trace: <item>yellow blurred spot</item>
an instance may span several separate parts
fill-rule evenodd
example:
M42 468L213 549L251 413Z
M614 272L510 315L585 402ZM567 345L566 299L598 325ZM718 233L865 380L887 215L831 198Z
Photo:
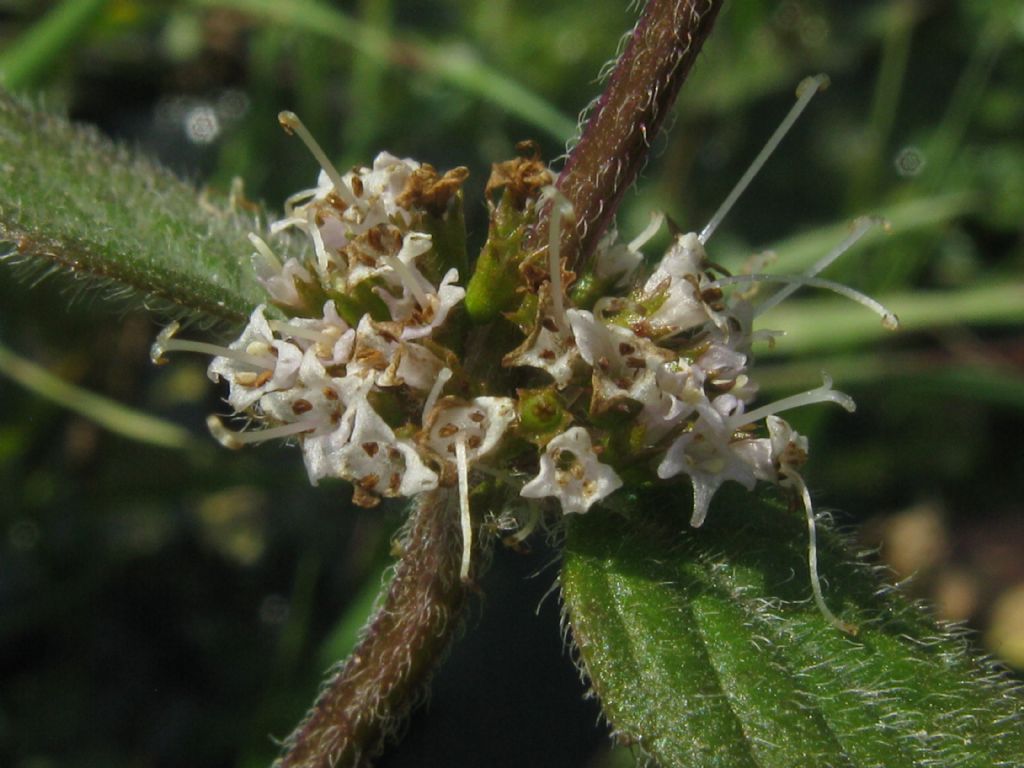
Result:
M993 605L990 626L985 635L986 645L989 651L1013 667L1024 670L1024 584L1020 584L1003 592Z

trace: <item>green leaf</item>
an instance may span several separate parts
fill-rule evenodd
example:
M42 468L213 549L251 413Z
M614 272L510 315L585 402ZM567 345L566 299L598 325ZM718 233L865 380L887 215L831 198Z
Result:
M84 34L106 7L110 0L64 0L39 21L35 26L21 36L0 55L0 82L7 87L16 90L36 85L53 65L61 59L62 54L80 35Z
M211 319L243 321L255 305L268 300L250 265L251 246L246 234L260 226L257 217L227 210L197 195L197 191L155 163L110 142L91 129L78 126L0 91L0 248L0 261L25 265L39 276L56 270L94 281L119 296L140 296L151 308L200 313ZM298 247L281 239L274 244L280 251Z
M811 601L806 562L806 531L801 517L754 496L740 493L718 499L704 528L688 529L678 499L639 496L629 519L601 509L571 520L562 574L562 590L572 633L584 668L617 735L649 752L663 767L838 766L1018 766L1024 747L1020 716L1024 699L995 669L972 655L962 635L934 625L923 610L880 586L874 571L852 560L836 536L827 534L819 552L827 602L841 618L860 625L857 637L846 636L828 624Z

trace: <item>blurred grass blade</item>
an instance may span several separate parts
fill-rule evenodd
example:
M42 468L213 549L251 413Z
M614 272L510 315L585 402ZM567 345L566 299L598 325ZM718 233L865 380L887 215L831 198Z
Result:
M111 0L64 0L0 54L0 84L12 90L26 89L38 85L52 65L61 59L67 47L78 37L83 34Z
M778 768L797 766L884 766L896 768L926 765L1016 766L1024 749L1020 693L991 667L972 657L963 638L935 626L922 612L891 592L879 591L873 571L850 560L833 536L826 536L821 558L828 602L842 619L860 624L860 633L853 639L832 628L811 602L806 565L806 533L801 516L741 493L718 499L707 524L697 531L687 528L684 515L663 512L680 504L676 498L639 499L629 520L601 510L571 520L562 574L562 589L572 633L584 667L615 731L628 743L636 743L664 768L699 766Z
M969 325L977 326L1008 325L1024 322L1024 283L1010 281L951 291L920 291L879 296L879 300L899 317L900 329L894 332L884 328L878 316L849 301L829 299L806 299L787 302L765 313L764 326L772 328L786 328L786 334L773 346L760 349L759 355L803 355L823 352L831 353L912 332Z
M563 115L554 107L510 78L485 64L474 53L463 47L437 45L422 41L394 38L382 29L363 24L334 8L314 0L189 0L193 6L212 8L231 8L294 30L325 37L351 48L358 54L413 70L422 71L495 105L560 141L565 141L576 132L576 123Z
M178 426L69 383L18 355L0 342L0 375L4 375L29 390L113 432L129 439L165 448L182 449L190 446L195 442L193 436L186 430Z
M887 238L922 230L933 230L938 226L970 212L978 207L980 200L975 193L959 193L921 197L880 207L869 212L885 219L891 226L891 234L878 227L865 235L859 243L858 249L878 243L884 243ZM774 243L768 248L779 256L772 266L772 271L778 273L795 273L809 266L849 234L851 222L847 221L821 227Z
M0 91L0 249L0 260L27 269L30 277L39 277L63 271L120 297L140 297L151 308L181 314L198 313L214 320L245 321L253 307L267 299L250 266L247 233L257 226L253 217L222 210L200 199L195 190L158 165L104 139L93 130L77 126Z

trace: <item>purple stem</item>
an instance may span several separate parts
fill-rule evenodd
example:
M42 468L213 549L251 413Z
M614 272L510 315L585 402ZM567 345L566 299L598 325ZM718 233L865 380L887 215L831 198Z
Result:
M633 184L647 157L651 143L657 134L713 25L723 0L649 0L578 142L570 153L555 185L573 204L577 225L563 229L562 252L567 255L567 267L579 274L614 216L624 193ZM534 233L532 243L536 248L547 242L549 221L543 216Z
M386 597L365 628L359 642L347 660L336 669L306 717L285 743L285 751L274 768L329 768L365 765L397 730L413 704L422 699L429 678L445 652L460 622L471 588L460 581L461 539L458 511L451 492L440 490L422 494L417 500L402 542L402 553Z

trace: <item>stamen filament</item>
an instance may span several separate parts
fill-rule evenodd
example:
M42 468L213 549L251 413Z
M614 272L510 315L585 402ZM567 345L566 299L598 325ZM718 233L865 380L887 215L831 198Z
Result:
M320 273L322 276L327 274L329 263L329 259L319 227L316 226L314 209L310 208L307 217L308 230L314 245L314 250L316 255Z
M271 428L246 432L236 432L226 427L218 416L212 415L207 418L207 426L213 437L224 446L232 450L236 450L247 444L257 443L275 439L289 437L303 432L315 430L319 424L309 421L300 421Z
M772 135L761 151L701 232L698 238L702 245L707 242L744 191L772 153L777 147L816 93L827 88L829 81L826 75L818 75L813 77L805 78L797 87L797 101Z
M720 278L709 285L713 287L721 287L738 284L767 282L786 283L788 287L774 294L771 298L754 309L754 317L762 315L767 304L769 309L778 304L772 300L784 292L789 294L803 286L815 287L831 291L860 304L880 316L884 327L888 330L896 330L899 325L898 317L878 301L857 290L834 281L813 277L764 274L748 274Z
M827 621L843 633L854 635L858 634L858 626L840 620L827 606L822 593L817 560L816 523L809 491L800 474L793 470L784 468L782 472L783 476L794 485L801 498L806 514L809 538L808 551L808 561L813 597L819 611Z
M471 563L472 547L472 521L469 504L468 465L465 437L460 434L457 439L455 445L458 476L460 511L460 522L463 540L463 546L461 560L460 577L463 582L468 582Z
M665 214L660 211L653 211L650 216L650 221L643 231L627 244L627 248L630 252L637 253L650 239L654 237L664 222L665 218Z
M248 239L257 250L259 254L268 264L272 272L281 272L283 268L282 263L270 247L264 240L254 233L248 233Z
M273 331L292 338L301 338L315 342L336 341L337 337L330 333L331 330L336 330L340 333L341 329L334 326L328 326L327 329L319 330L293 325L285 321L277 320L268 320L268 325Z
M529 512L529 517L526 523L520 530L504 539L505 545L514 546L520 544L528 538L536 528L541 518L541 509L538 505L533 505L528 508Z
M854 245L875 226L885 226L885 220L877 217L861 217L854 222L854 226L850 234L810 268L804 275L809 278L814 277L830 265ZM794 284L782 289L760 304L755 311L755 316L764 313L780 303L794 293L801 285Z
M425 309L429 308L429 298L410 268L399 258L392 254L384 254L381 259L397 273L402 284L414 297L421 309Z
M325 172L334 186L335 190L342 198L347 205L354 205L358 201L345 184L340 173L295 113L288 111L283 111L278 114L279 123L288 134L297 134Z
M550 217L548 259L549 279L555 320L560 330L564 333L569 333L564 307L560 249L562 220L564 216L574 217L574 212L571 202L556 188L550 187L547 196L552 200L552 207Z
M439 371L425 402L422 415L421 423L426 424L428 415L433 409L445 385L452 376L452 371L446 367Z
M165 363L164 354L168 352L193 352L218 357L223 357L231 359L260 368L273 367L274 357L270 355L265 356L253 355L246 352L199 341L173 338L180 328L180 323L174 322L160 332L150 351L152 361L159 365Z
M770 415L815 403L833 402L839 405L849 412L853 412L856 407L852 398L844 393L832 389L832 378L823 373L823 385L818 388L782 399L745 413L735 415L726 420L727 427L733 431L744 425L758 422Z

